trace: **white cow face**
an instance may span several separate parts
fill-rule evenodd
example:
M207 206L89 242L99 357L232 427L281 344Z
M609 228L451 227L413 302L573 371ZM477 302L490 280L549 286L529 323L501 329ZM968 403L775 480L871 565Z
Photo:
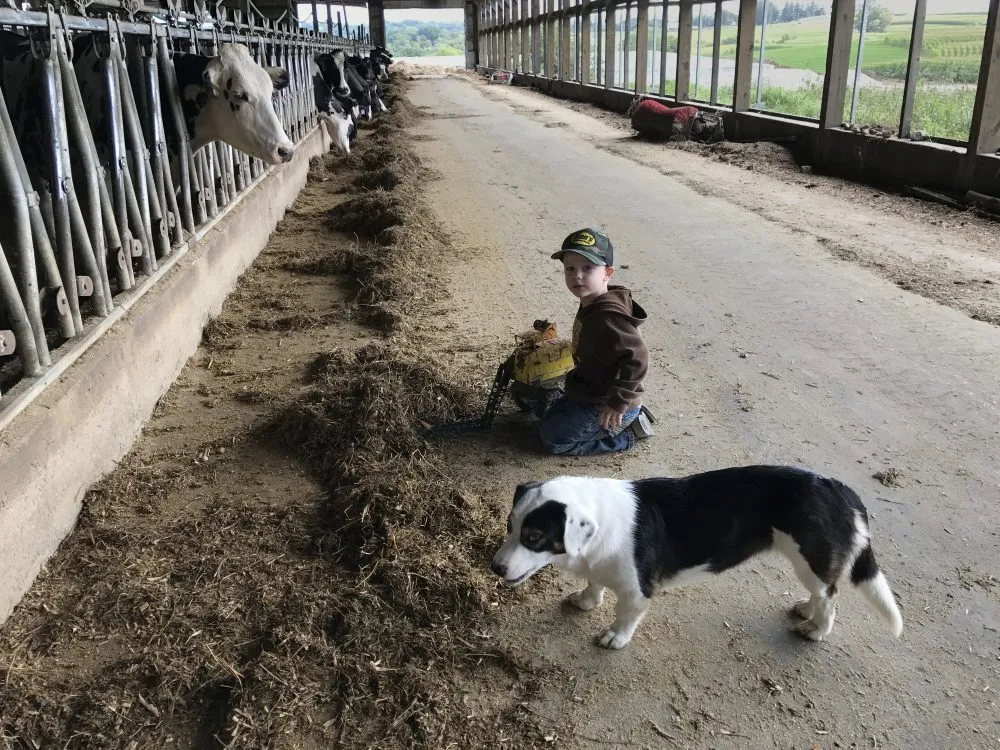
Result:
M275 92L287 86L290 78L283 68L262 68L251 56L247 47L241 44L221 44L220 53L211 59L206 67L204 76L207 98L197 121L192 147L195 150L214 140L221 140L244 152L269 164L277 164L291 160L295 147L285 132L275 111L273 97Z
M320 113L319 117L326 125L334 147L345 154L350 154L350 130L352 123L350 116L345 113L330 115L324 113Z

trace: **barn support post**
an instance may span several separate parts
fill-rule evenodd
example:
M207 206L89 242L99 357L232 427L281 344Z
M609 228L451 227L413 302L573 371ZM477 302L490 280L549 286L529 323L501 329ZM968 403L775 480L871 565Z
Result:
M381 0L368 0L368 26L372 39L372 43L381 47L385 47L385 8Z
M520 63L519 72L527 72L530 67L530 4L529 0L520 0L519 27L520 55Z
M539 0L531 0L532 48L532 73L538 76L542 60L541 55L541 31L542 25L539 17L540 7Z
M465 47L465 65L467 69L474 69L479 62L478 48L479 28L477 9L475 3L471 2L466 2L464 7L465 15L465 25L464 29Z
M714 105L718 103L718 95L720 71L720 60L722 21L722 0L716 0L713 27L713 47L711 80L710 97L709 102Z
M636 20L636 52L635 75L635 92L640 95L646 93L647 89L648 61L648 20L649 0L638 0Z
M733 112L743 112L749 110L753 55L755 40L755 25L757 0L741 0L738 17L737 44L735 70Z
M546 32L545 37L545 76L551 80L557 79L556 70L555 41L556 37L556 19L557 13L554 7L557 0L548 0L548 11L545 17Z
M820 135L823 136L823 131L838 127L842 124L852 46L852 39L855 16L855 0L833 0L827 55L826 71L824 80L820 118Z
M609 89L614 87L615 71L616 28L615 21L615 4L614 0L608 0L605 6L604 23L605 38L604 51L604 66L605 70L604 83L605 88Z
M572 80L571 29L571 20L572 10L569 6L569 0L562 0L560 43L560 52L559 79L567 81Z
M693 19L693 7L692 0L681 0L679 8L679 14L675 97L677 102L682 102L690 99L691 58L691 50Z
M964 181L966 185L971 184L977 158L982 154L994 154L1000 152L1000 26L998 20L1000 13L1000 0L991 0L988 14L976 96L973 109L973 113L964 171L965 175Z

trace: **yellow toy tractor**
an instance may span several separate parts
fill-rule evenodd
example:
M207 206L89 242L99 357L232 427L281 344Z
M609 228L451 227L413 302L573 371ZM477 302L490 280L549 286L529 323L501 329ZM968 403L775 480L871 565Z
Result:
M558 338L556 325L546 320L535 320L532 330L515 335L515 347L513 352L498 368L483 415L478 418L437 426L429 431L434 434L447 434L490 429L508 388L516 405L523 411L533 411L540 402L548 402L560 393L566 375L574 366L571 341Z

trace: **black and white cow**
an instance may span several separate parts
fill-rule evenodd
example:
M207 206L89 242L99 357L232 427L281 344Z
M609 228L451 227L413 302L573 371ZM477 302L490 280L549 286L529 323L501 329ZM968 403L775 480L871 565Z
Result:
M369 58L374 66L378 80L383 81L388 80L388 66L392 64L393 60L393 56L383 46L375 46L370 53Z
M294 145L286 134L274 108L273 94L289 84L288 72L281 68L263 68L255 62L245 45L225 43L215 57L175 52L174 61L191 150L196 151L213 141L220 140L271 165L289 161L294 156ZM0 30L0 77L19 141L29 166L43 176L49 174L50 159L40 66L36 64L25 36ZM96 50L93 34L83 33L75 36L73 43L73 63L100 161L107 167L110 154L106 134L110 132L108 122L107 91L102 75L103 65ZM168 124L168 144L176 155L177 140Z
M363 117L370 120L374 114L389 112L379 95L378 81L387 76L386 69L392 60L388 52L373 50L368 59L357 56L347 57L342 50L331 53L324 53L316 57L316 63L324 79L337 97L345 107L350 106L344 101L347 95L358 108L353 112L355 120Z
M275 94L289 85L289 75L283 67L261 67L252 57L248 48L243 44L224 43L219 46L219 54L213 57L191 54L175 54L174 59L192 151L196 151L211 142L220 140L269 164L276 164L290 161L294 154L294 145L286 134L274 107Z
M333 83L334 78L342 82L343 52L338 60L334 60L329 53L318 55L312 60L311 69L314 91L314 101L321 121L325 123L334 146L346 154L350 154L350 144L356 137L356 127L355 118L357 103L348 95L338 94ZM336 76L330 73L324 74L324 69L329 70L332 65L338 69Z
M359 56L351 56L347 61L345 68L347 81L352 96L358 100L362 116L370 120L374 116L388 111L379 95L378 76L375 66L371 58L363 58Z

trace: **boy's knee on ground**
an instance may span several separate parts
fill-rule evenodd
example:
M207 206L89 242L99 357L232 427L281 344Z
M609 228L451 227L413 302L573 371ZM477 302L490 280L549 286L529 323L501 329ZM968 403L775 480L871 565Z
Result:
M546 449L553 454L558 454L566 452L570 447L564 441L564 436L559 434L555 420L541 422L538 432L540 439Z

